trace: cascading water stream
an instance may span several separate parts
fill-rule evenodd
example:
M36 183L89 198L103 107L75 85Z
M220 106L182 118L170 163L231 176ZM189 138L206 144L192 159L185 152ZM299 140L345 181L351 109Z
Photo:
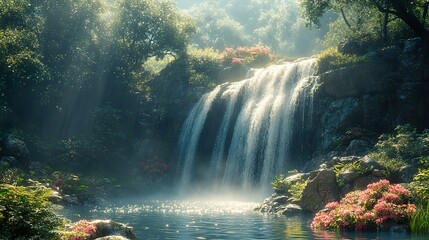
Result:
M253 77L239 82L228 83L217 86L213 91L204 95L189 114L182 129L178 147L178 181L181 189L188 189L192 186L200 184L220 189L235 187L243 191L254 190L267 193L271 188L271 182L276 174L282 171L287 164L289 156L288 151L292 138L294 113L297 107L298 100L304 91L314 85L315 59L312 58L256 70ZM203 148L203 142L212 144Z

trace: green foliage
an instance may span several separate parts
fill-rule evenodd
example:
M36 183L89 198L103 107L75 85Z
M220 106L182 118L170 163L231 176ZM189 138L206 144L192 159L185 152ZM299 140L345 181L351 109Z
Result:
M58 239L58 236L56 232L62 225L62 221L52 210L51 204L49 203L48 198L50 191L46 189L38 187L23 187L1 184L0 187L0 225L1 239Z
M320 53L318 57L318 62L319 72L323 72L334 69L339 68L353 64L354 64L367 61L367 58L364 56L360 56L340 53L337 48L328 48Z
M305 179L300 179L294 182L287 181L284 174L282 173L276 176L275 176L274 180L272 183L273 188L276 193L285 194L291 195L290 196L289 200L294 201L298 201L302 198L302 194L309 180Z
M308 25L313 25L320 26L321 24L319 20L324 14L330 11L337 13L339 19L330 26L330 33L328 33L328 42L335 44L344 39L357 38L363 40L375 42L379 40L386 43L392 39L398 39L403 33L407 31L406 25L413 30L416 35L424 38L428 31L422 30L427 20L426 16L419 18L427 11L428 3L422 0L416 1L392 0L387 1L383 0L368 1L366 0L351 1L341 0L325 0L321 1L305 0L301 0L300 3L303 15L306 20Z
M300 180L293 184L290 184L289 186L288 193L292 196L288 199L291 201L297 201L301 200L302 194L306 186L307 186L308 180L300 179L302 180Z
M401 169L407 165L407 163L401 160L393 158L388 157L387 153L383 152L374 152L369 154L370 157L374 159L380 164L382 173L387 177L390 179L394 179L398 177L401 170Z
M200 49L190 48L187 53L189 62L189 75L190 73L189 84L192 86L201 86L207 88L211 88L215 86L217 78L217 75L220 69L220 54L216 51L210 48L206 49Z
M416 132L416 130L409 125L397 126L392 134L385 134L381 135L377 144L376 145L376 150L369 155L370 157L374 159L382 166L382 170L387 176L394 177L399 173L400 169L413 159L425 156L429 153L429 131L425 130L420 134Z
M272 186L275 192L278 193L283 193L287 192L288 189L285 180L285 175L282 173L274 177L274 181L272 182Z
M25 175L22 171L16 168L10 168L7 163L3 162L1 162L0 171L0 184L8 184L15 185L20 183L23 179Z
M336 175L336 179L339 186L343 186L344 184L340 178L339 176L347 170L357 173L360 175L364 175L370 172L371 170L363 166L361 160L357 160L359 161L356 161L348 163L341 163L343 162L338 163L333 166L333 169Z
M418 170L417 174L414 176L413 181L410 186L414 199L420 204L427 203L429 202L429 187L428 189L429 183L429 157L426 156L421 158L421 166Z
M429 202L426 202L426 204L421 204L416 206L416 212L411 216L410 223L410 232L414 234L429 234Z
M377 150L386 153L387 157L401 160L408 161L414 158L427 155L429 152L429 130L424 130L421 134L417 133L415 128L414 128L409 125L396 126L394 133L390 134L385 134L381 135L377 144L376 145Z
M221 51L226 48L249 47L256 45L262 45L267 46L277 54L284 54L296 56L307 56L313 53L317 47L316 40L324 35L326 29L312 30L305 28L304 19L299 16L298 6L295 1L287 0L248 0L244 5L242 0L229 0L209 1L207 0L195 5L186 12L195 19L197 27L197 32L192 41L197 47L202 48L211 47Z

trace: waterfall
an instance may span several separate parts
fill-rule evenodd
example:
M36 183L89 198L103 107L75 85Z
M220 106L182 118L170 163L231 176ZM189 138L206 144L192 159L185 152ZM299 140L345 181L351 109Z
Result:
M193 108L189 114L183 126L178 145L178 176L177 180L181 189L188 189L193 186L200 184L205 187L209 186L220 190L225 188L236 187L242 191L253 190L264 192L271 190L271 183L275 175L286 169L289 158L289 146L292 140L294 113L298 105L298 101L302 96L306 89L312 89L315 77L315 59L311 58L255 70L253 76L240 82L228 83L217 86L212 92L205 94Z

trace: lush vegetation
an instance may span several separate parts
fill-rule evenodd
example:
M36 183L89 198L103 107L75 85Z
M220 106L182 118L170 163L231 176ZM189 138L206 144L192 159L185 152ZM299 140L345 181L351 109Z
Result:
M393 180L397 178L402 167L409 163L421 161L425 162L425 158L429 153L429 132L427 129L421 133L417 133L417 131L409 125L402 126L398 126L393 133L381 135L378 142L375 146L377 149L368 156L374 159L382 166L384 174ZM423 175L426 170L420 170Z
M304 178L299 178L295 180L288 180L285 176L284 174L279 174L279 175L275 177L274 181L272 182L272 186L274 190L277 194L284 194L288 196L289 197L289 201L293 202L297 202L301 200L302 194L308 182L308 180ZM291 175L298 173L294 171L290 171L289 170L288 175L293 176Z
M48 198L52 191L41 186L35 187L28 187L16 186L5 184L0 184L0 225L1 239L58 239L58 231L63 225L63 221L53 212L51 203L49 202Z

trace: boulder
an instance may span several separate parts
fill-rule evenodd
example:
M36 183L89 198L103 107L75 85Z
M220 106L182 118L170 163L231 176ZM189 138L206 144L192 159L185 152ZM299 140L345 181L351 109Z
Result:
M0 156L4 156L13 157L17 160L14 165L11 165L11 167L16 167L21 168L28 169L30 164L29 157L29 152L27 147L24 141L21 140L12 135L7 135L7 136L1 139L0 140Z
M335 201L339 200L340 196L339 188L336 181L336 176L334 170L318 170L311 173L307 184L303 191L302 196L300 203L302 209L314 212L318 211L324 207L328 202Z
M351 183L359 177L359 173L353 171L349 169L347 169L338 175L338 178L345 184L349 184Z
M119 237L117 236L124 237L121 239L126 239L133 240L137 239L133 232L133 228L128 226L125 224L116 222L109 220L95 220L90 222L91 224L95 224L96 226L96 231L95 238L110 237L114 237L112 236ZM118 239L116 238L106 238L109 239Z
M383 178L372 176L366 176L364 177L363 177L356 179L353 185L353 189L356 190L362 190L366 189L368 184L374 183L377 182Z
M371 148L370 144L366 141L362 140L358 140L354 139L356 140L352 140L349 145L345 151L345 155L363 156L367 154L370 150Z
M129 239L122 236L112 235L113 236L109 236L97 238L94 240L129 240Z
M353 40L349 40L344 42L343 42L338 45L338 51L345 54L359 55L363 55L368 52L370 51L370 45L367 44L361 41Z
M403 167L402 166L399 172L399 182L404 183L408 183L412 181L414 176L417 172L418 168L416 166L412 165L407 165Z
M281 208L275 213L278 215L288 216L293 216L298 215L302 213L302 209L299 205L295 204L287 204Z
M371 170L380 169L381 167L379 163L373 159L368 156L366 156L361 159L361 167L366 169Z

